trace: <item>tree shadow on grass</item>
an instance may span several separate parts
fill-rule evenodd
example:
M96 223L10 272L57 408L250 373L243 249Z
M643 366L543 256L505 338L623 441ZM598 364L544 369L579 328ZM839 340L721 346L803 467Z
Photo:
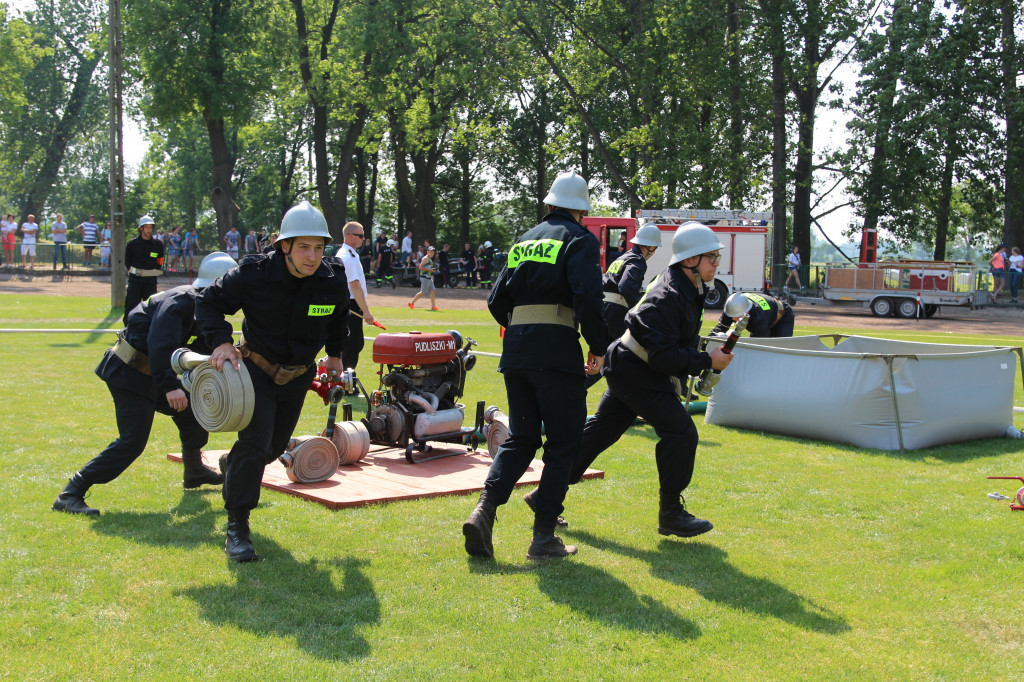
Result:
M298 647L318 658L339 661L361 658L371 654L370 645L358 630L380 621L380 604L372 584L363 569L369 562L352 558L298 561L285 548L255 532L251 538L262 560L241 565L224 559L235 583L194 586L176 590L174 594L188 598L197 603L202 618L215 625L235 627L262 637L294 638ZM213 545L224 546L224 514L214 511L206 494L187 490L172 513L105 512L94 523L95 530L113 536L121 536L156 546L190 548Z
M590 619L610 626L660 635L668 635L681 640L696 639L702 633L695 623L678 615L657 600L646 595L638 595L625 583L605 571L570 558L522 565L502 563L472 557L469 561L470 572L486 574L533 573L537 575L539 588L554 602L561 604Z
M730 564L725 551L716 546L700 542L683 542L662 540L657 551L643 550L598 537L586 532L571 532L572 536L579 541L595 547L641 560L648 563L654 576L674 584L692 588L704 598L743 611L750 611L774 617L800 628L827 634L837 634L848 631L850 627L843 617L801 596L770 580L747 575Z

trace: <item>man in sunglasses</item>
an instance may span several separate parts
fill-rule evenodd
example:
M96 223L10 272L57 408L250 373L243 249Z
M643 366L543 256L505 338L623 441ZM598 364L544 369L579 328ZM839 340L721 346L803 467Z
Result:
M360 353L364 345L363 323L371 325L375 322L366 298L368 291L359 252L365 240L365 230L359 222L349 221L343 228L344 243L338 254L344 265L350 293L348 324L349 332L342 356L342 363L345 369L354 369L357 365Z
M731 361L733 355L719 347L709 353L697 350L708 283L714 279L723 246L710 228L699 223L689 222L679 227L673 237L671 262L626 316L626 332L609 346L603 371L608 387L593 418L584 427L582 442L570 481L576 484L597 456L618 441L639 415L653 428L659 439L654 451L659 475L659 534L686 537L695 536L712 530L711 522L696 518L685 509L682 494L691 481L698 442L697 428L679 397L688 376L695 376L706 369L723 370Z

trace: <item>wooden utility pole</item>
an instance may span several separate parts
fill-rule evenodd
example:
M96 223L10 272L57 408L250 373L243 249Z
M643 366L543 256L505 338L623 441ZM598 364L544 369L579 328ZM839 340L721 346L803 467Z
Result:
M124 257L126 243L124 205L125 201L122 124L123 85L122 80L122 41L120 0L109 0L109 55L110 77L109 91L110 165L109 176L111 237L111 307L116 308L124 306L126 293L126 275Z

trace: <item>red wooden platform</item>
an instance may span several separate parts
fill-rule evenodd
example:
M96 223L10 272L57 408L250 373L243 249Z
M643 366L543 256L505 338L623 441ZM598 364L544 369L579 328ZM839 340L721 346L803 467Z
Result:
M340 467L332 477L322 482L307 484L291 482L283 466L276 460L266 467L262 482L263 487L315 501L331 509L337 509L420 498L462 494L482 490L491 461L485 450L466 452L466 448L438 443L433 445L432 455L450 451L460 454L415 464L407 463L403 449L373 444L366 458L354 465ZM517 485L537 484L544 464L539 460L535 460ZM219 458L226 450L205 451L203 457L207 465L217 471ZM604 471L588 469L583 478L604 478ZM170 461L181 462L181 453L167 454Z

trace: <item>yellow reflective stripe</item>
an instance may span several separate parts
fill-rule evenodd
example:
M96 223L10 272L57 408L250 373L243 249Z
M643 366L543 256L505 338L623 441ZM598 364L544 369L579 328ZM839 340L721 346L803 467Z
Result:
M159 255L155 252L152 252L148 255L152 258L157 258L158 256Z
M510 249L508 257L508 268L512 269L522 262L529 261L551 264L555 263L564 242L554 239L539 239L537 240L527 240L516 244Z
M330 315L334 312L336 305L315 305L311 304L309 308L308 316L325 316Z
M661 277L655 277L647 286L642 297L638 302L631 310L636 311L643 303L646 297L649 292L658 281Z
M609 265L606 271L613 274L618 274L622 267L624 263L624 258L618 258Z
M194 335L188 339L186 345L191 345L197 341L198 337Z
M768 301L763 297L757 294L751 293L745 293L744 295L749 299L758 305L762 310L766 311L770 311L770 305Z

